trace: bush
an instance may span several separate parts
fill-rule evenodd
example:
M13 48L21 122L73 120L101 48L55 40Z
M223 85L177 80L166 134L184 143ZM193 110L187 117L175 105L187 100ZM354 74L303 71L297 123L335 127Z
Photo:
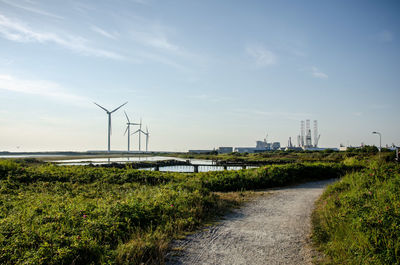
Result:
M355 170L359 170L361 166L357 166L331 163L314 163L304 164L296 163L298 164L275 165L271 165L255 169L232 171L218 171L203 173L199 173L203 186L213 191L236 191L254 189L262 189L290 184L312 180L317 180L340 177L348 171Z
M265 188L309 180L340 176L353 167L331 163L271 165L256 169L189 174L144 171L131 169L97 168L86 166L57 166L49 164L21 164L10 161L0 161L0 264L142 264L159 264L163 262L164 254L170 240L186 231L192 231L207 218L220 212L221 199L211 191L230 191Z
M400 166L392 163L384 163L376 162L370 164L369 168L359 172L355 172L347 175L340 181L328 187L317 203L312 217L313 223L313 240L329 258L325 263L342 264L400 264Z

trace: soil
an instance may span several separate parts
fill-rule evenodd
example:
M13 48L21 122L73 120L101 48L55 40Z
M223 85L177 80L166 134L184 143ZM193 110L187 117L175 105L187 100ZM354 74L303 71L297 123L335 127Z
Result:
M327 181L310 182L300 185L268 190L269 196L262 196L227 215L219 224L192 235L184 239L173 242L171 247L172 251L167 254L166 264L170 265L187 264L250 264L254 265L269 264L312 264L313 251L310 245L311 215L315 201L321 194L326 185L331 183L335 180L325 180Z

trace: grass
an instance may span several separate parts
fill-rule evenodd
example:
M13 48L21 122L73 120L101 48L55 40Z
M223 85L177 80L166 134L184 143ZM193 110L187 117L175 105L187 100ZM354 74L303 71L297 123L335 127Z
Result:
M190 174L143 171L131 169L101 168L82 166L57 166L49 164L17 162L3 159L0 163L0 264L162 264L171 239L180 237L214 220L225 211L234 207L258 194L254 189L261 189L314 179L337 177L355 167L334 163L325 163L278 165L267 166L257 169Z
M325 254L325 258L317 261L321 264L400 264L400 164L374 161L370 163L367 168L360 172L349 173L338 182L328 187L317 203L312 217L313 223L313 240L317 247Z

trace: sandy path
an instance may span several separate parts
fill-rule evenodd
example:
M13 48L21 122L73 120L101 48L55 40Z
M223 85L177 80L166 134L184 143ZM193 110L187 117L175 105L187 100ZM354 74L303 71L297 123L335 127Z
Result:
M174 242L173 247L183 249L179 252L170 252L167 258L167 264L244 264L260 265L269 264L311 264L311 258L307 243L310 231L310 216L315 201L322 192L325 186L333 181L332 180L306 183L296 186L270 190L271 195L262 197L229 214L220 224L202 232L190 236L185 239Z

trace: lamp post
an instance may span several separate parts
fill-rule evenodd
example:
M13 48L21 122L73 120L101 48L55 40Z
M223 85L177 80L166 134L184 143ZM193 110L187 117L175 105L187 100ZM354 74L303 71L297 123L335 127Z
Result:
M379 132L374 131L374 132L371 133L374 134L378 134L380 139L379 152L379 157L381 153L381 133Z

